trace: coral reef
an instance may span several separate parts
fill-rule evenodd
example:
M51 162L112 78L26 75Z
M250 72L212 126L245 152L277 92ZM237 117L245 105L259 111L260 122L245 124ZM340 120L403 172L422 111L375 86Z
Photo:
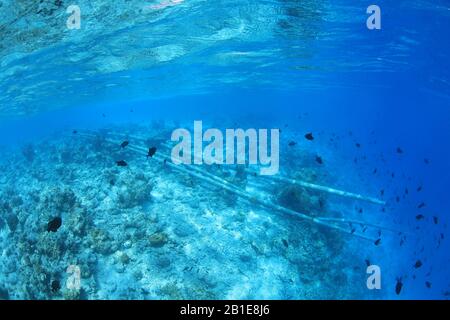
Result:
M155 233L149 237L149 242L150 246L157 248L163 247L168 241L168 237L166 234L162 233Z
M114 187L116 188L117 192L118 203L120 207L125 208L131 208L140 205L149 200L152 189L149 177L148 177L143 173L132 173L128 171L120 173L114 181Z
M0 299L187 299L322 298L338 298L355 297L361 288L353 285L355 274L353 270L341 274L343 262L351 264L352 256L341 234L268 211L217 187L213 188L190 176L179 173L166 166L110 143L104 134L97 134L93 138L83 139L77 136L54 138L33 145L34 157L30 167L30 160L12 151L6 156L15 161L6 161L0 165L13 167L0 177L0 247L4 250L0 265ZM330 201L322 195L297 187L268 184L266 189L260 184L260 195L288 208L316 216L323 213ZM244 189L253 187L257 179L241 169L214 166L206 170ZM148 127L124 128L130 135L148 133ZM317 181L317 173L310 169L303 172L297 172L301 177ZM165 130L163 126L154 123L152 142L161 140L156 130ZM119 158L126 158L130 165L126 168L118 168L114 162ZM70 286L74 278L73 268L79 271L79 287Z
M283 206L298 212L304 213L308 213L308 215L315 216L322 215L326 208L326 201L324 196L316 192L313 192L299 186L294 186L290 185L281 189L277 197L278 203Z

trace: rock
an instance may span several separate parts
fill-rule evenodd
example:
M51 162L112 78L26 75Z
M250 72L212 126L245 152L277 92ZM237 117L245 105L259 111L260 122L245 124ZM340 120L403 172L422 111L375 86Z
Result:
M143 174L132 174L129 172L125 172L119 177L115 183L117 187L117 197L120 208L132 208L142 204L149 200L151 195L152 187L148 178Z
M4 288L0 287L0 300L9 300L10 298L8 291Z
M123 252L118 252L118 259L120 263L124 265L128 264L131 260L127 253Z
M161 258L157 258L155 263L157 267L161 268L162 269L168 268L171 264L171 260L169 258L165 257L159 257Z
M59 212L70 212L76 204L77 200L75 194L71 189L67 188L62 188L56 187L45 191L41 197L40 205L41 207L41 211L45 211L52 212L50 211Z
M67 289L63 292L63 296L64 300L80 300L81 296L81 290L73 289Z
M88 240L92 249L96 252L101 254L103 255L107 255L112 253L117 250L115 250L116 245L113 242L113 240L107 231L100 229L92 229L89 234L88 236L89 236Z
M143 273L139 270L135 270L133 273L133 277L138 281L140 281L143 277Z
M74 208L69 214L67 218L67 228L75 235L80 237L84 237L86 235L88 228L91 223L91 219L88 217L88 213L86 209L84 208L78 207L74 207Z
M163 247L168 241L168 236L165 234L161 232L159 232L150 236L149 240L150 244L150 246L157 248Z
M283 206L289 209L306 214L310 215L315 216L322 212L326 204L324 199L309 191L304 188L296 186L288 186L283 188L278 195L278 203Z
M182 238L191 235L196 231L193 227L193 226L186 222L182 222L175 226L175 227L173 231L177 236Z

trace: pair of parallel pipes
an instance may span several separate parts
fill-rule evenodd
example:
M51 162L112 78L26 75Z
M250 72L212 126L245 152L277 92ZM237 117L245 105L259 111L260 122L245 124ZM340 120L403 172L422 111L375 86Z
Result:
M350 227L354 224L369 228L388 231L394 233L399 233L399 231L388 228L371 223L362 221L337 218L315 217L289 209L274 203L268 200L259 198L233 184L228 181L202 169L197 166L192 166L188 169L180 165L176 165L171 162L169 156L159 151L152 157L157 161L179 172L189 175L209 184L216 186L250 202L257 204L264 208L276 211L287 215L297 217L315 224L329 228L347 234L371 241L375 241L378 239L344 227L342 225ZM360 201L364 201L379 205L385 205L384 201L375 198L320 185L281 176L264 176L265 178L284 183L288 183L294 185L347 198L355 199ZM100 134L93 132L81 132L77 135L87 138L93 138L102 137L105 141L114 145L120 145L121 142L118 134L103 132ZM127 148L140 155L146 156L148 148L130 144ZM138 136L127 135L127 138L138 142L145 143L145 139ZM246 168L247 173L256 173ZM162 145L166 147L170 147L166 144Z

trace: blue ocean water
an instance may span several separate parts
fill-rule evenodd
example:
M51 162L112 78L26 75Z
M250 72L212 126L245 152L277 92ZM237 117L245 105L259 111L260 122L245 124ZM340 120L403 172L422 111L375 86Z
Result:
M190 0L178 1L79 1L82 28L71 30L66 27L68 1L29 2L0 0L0 117L0 249L0 298L24 299L448 299L450 292L448 228L450 173L450 97L449 36L450 8L447 1L378 1L382 19L381 30L367 30L367 4L348 0L330 1L247 0L211 1ZM193 128L194 121L202 121L205 128L280 129L280 171L276 178L255 176L234 166L183 166L179 169L145 156L148 147L157 147L157 157L171 154L167 145L175 128ZM307 188L277 178L288 178L381 199L384 206ZM315 218L339 218L340 231L297 216L286 215L276 205ZM381 271L381 289L367 289L367 265L377 265ZM69 285L74 273L66 270L71 265L80 269L80 288ZM54 233L49 227L56 217L62 217L62 225ZM126 160L127 168L117 167L118 160ZM120 142L127 140L130 147L120 148ZM312 133L315 140L304 139L307 133ZM232 191L226 189L226 183L232 183Z

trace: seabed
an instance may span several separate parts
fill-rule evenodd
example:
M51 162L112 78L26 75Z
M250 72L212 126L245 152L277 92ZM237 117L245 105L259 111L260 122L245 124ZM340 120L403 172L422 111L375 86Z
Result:
M51 137L18 150L6 150L0 164L0 218L0 244L2 248L0 292L3 298L16 299L340 299L381 297L367 290L364 256L358 253L364 248L373 247L381 226L354 220L353 216L337 211L336 203L362 201L370 206L380 206L364 199L354 199L334 193L312 189L308 185L328 185L337 179L313 161L312 155L302 151L290 151L290 166L284 166L281 175L290 179L262 177L252 173L252 168L235 166L176 166L164 157L170 154L170 126L136 126L107 127L101 130L69 132ZM72 265L81 271L80 287L66 286L72 274L66 271ZM56 216L62 219L61 227L55 232L48 231L48 225ZM153 158L146 158L146 150L154 146L159 149ZM117 167L117 160L126 160L128 167ZM130 145L121 149L120 143L127 139Z

